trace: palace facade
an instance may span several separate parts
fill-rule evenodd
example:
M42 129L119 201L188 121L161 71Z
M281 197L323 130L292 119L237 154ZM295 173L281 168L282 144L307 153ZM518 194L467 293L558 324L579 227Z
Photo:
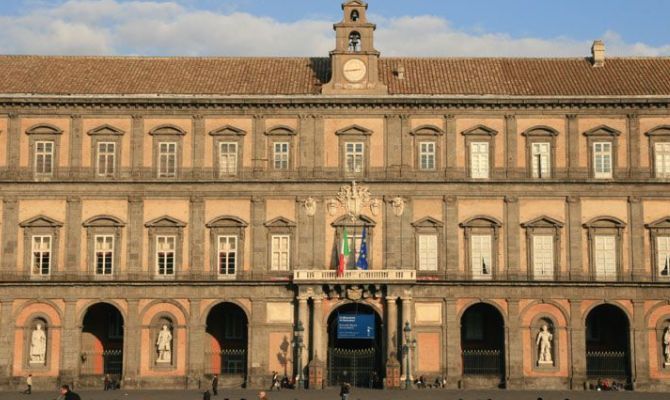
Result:
M129 388L203 387L217 373L223 386L269 387L272 373L305 379L311 389L346 381L367 386L373 370L379 387L397 388L406 377L445 378L447 387L565 388L582 389L600 378L612 378L636 390L668 389L670 366L670 58L608 58L602 42L594 42L591 57L556 59L478 58L381 58L373 43L374 25L367 21L364 1L350 0L343 5L344 19L335 25L336 45L329 58L173 58L0 56L0 387L14 390L32 373L36 388L52 388L57 383L99 386L105 373ZM338 333L339 315L374 315L371 338L345 339ZM345 240L350 252L342 257L346 270L339 275L337 269ZM362 255L366 256L368 269L355 268Z

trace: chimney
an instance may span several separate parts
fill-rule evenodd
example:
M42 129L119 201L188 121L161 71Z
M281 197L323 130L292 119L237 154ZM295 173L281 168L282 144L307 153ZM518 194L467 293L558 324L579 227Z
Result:
M403 80L405 77L405 69L403 65L402 64L398 64L395 69L395 73L397 77L399 80Z
M604 67L605 63L605 43L601 40L594 40L591 50L592 52L592 63L593 67Z

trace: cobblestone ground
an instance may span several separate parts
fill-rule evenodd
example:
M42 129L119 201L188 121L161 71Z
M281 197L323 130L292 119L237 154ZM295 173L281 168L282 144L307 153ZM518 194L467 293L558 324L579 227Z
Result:
M510 391L464 391L434 390L386 391L357 389L350 395L350 400L493 400L536 400L540 398L544 400L625 400L652 400L669 399L669 395L665 393L611 392ZM130 391L118 390L109 392L97 391L83 391L79 392L83 400L202 400L202 393L195 391ZM279 392L268 393L271 400L339 400L338 391L334 389L320 391L302 391L286 390ZM0 392L0 400L54 400L59 393L54 392L35 392L31 395L24 395L20 393ZM219 396L213 396L212 400L256 400L258 391L246 390L227 390L219 392Z

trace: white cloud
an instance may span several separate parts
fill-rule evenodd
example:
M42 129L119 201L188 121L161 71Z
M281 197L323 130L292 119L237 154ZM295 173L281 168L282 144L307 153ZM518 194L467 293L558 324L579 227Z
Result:
M326 56L334 45L333 21L309 19L288 23L240 12L222 13L186 8L174 1L70 0L56 6L35 8L20 16L0 16L3 33L0 37L0 53L43 54L128 54L151 55L299 56ZM378 23L376 46L386 56L585 56L589 54L590 42L563 37L548 39L528 37L512 37L504 33L492 33L481 30L464 31L452 27L448 20L433 16L400 17L389 19L373 16ZM670 55L670 45L656 47L642 43L628 43L615 32L603 32L608 54L644 56Z

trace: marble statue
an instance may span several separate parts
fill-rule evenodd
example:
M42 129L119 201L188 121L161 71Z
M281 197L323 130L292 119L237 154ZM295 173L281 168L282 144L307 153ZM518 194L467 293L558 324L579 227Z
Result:
M30 355L29 362L32 364L44 364L46 360L46 344L47 340L45 332L42 328L42 324L38 323L33 331L31 336L30 351Z
M538 364L540 365L553 364L552 356L551 351L553 336L549 331L547 324L543 324L540 331L537 336L536 343L539 348L538 359Z
M665 360L664 364L667 366L670 366L670 326L667 326L665 330L663 338L664 352L664 356Z
M172 335L167 325L165 323L158 335L156 343L158 354L157 363L171 363L171 351Z

